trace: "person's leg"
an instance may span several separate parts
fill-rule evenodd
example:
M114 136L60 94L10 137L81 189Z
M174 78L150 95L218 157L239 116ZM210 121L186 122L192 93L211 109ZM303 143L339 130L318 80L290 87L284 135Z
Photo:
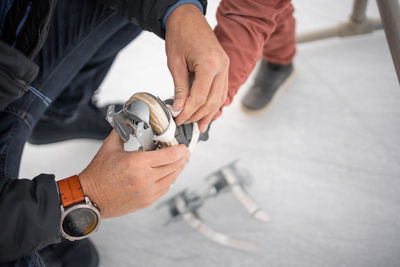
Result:
M265 61L281 65L286 65L292 63L294 57L296 52L295 27L295 20L293 16L294 8L290 3L281 13L276 16L276 26L275 30L267 41L264 45L263 52L262 56Z
M104 7L93 0L82 1L78 0L59 0L50 27L49 34L45 44L35 60L39 65L40 71L38 76L32 85L51 99L55 99L70 85L80 72L97 55L101 54L100 51L110 49L110 41L116 36L118 32L131 26L136 32L125 37L130 41L138 34L137 27L123 19L112 11ZM0 115L0 177L18 178L18 174L20 159L24 145L36 123L45 111L46 107L40 99L29 91L24 96L10 104ZM123 44L118 43L122 40L116 40L114 52L121 50L128 41ZM100 66L100 72L104 72L104 67ZM95 89L88 87L91 94ZM83 85L78 88L83 89Z
M46 116L55 117L62 119L67 119L73 116L79 108L88 104L95 92L100 86L119 52L140 34L142 30L138 26L131 23L128 23L121 28L111 36L107 40L86 63L77 71L79 71L67 85L60 95L55 99L50 107L46 111Z
M46 265L41 256L37 253L32 253L32 254L19 259L15 261L3 264L0 264L0 267L46 267L49 265Z
M96 0L82 1L77 0L69 1L58 1L46 44L35 60L42 70L32 86L44 89L57 87L63 93L52 96L53 102L46 112L47 115L56 116L63 118L71 117L79 107L87 103L104 78L119 51L139 35L141 30L138 26L128 22L101 5ZM85 20L79 27L74 22L83 16Z
M293 7L290 3L281 13L277 15L275 20L276 24L276 28L264 45L262 57L258 71L256 75L255 82L242 100L242 106L245 111L258 111L263 110L269 107L269 105L278 91L288 86L288 84L293 76L293 66L292 62L296 52L295 39L295 20L293 17Z
M137 36L140 31L138 27L121 18L113 11L101 5L96 0L87 0L83 1L77 0L59 0L52 20L48 37L43 48L35 59L40 68L40 73L32 85L51 99L57 99L64 90L71 92L74 87L77 93L82 90L89 91L81 94L81 98L72 98L71 103L75 101L79 103L85 102L96 89L110 66L117 53L128 43ZM4 111L0 112L0 179L18 178L20 161L24 145L35 125L47 108L40 99L29 91L24 96L10 104ZM40 258L36 252L10 264L13 266L22 262L36 264ZM82 77L86 77L87 87L84 86L86 80Z
M105 120L107 107L98 108L91 100L94 93L99 87L106 75L120 50L123 48L140 34L141 30L138 26L128 23L111 36L97 51L79 71L47 110L44 115L36 125L28 141L33 144L45 144L77 138L86 138L102 140L110 133L112 129L108 122ZM117 105L118 109L123 106Z

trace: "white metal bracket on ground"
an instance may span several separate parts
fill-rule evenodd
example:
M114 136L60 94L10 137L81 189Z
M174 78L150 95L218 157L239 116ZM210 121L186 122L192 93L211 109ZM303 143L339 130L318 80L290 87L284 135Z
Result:
M206 224L200 217L198 211L203 205L205 201L214 197L223 192L232 192L252 217L262 222L267 222L270 220L268 214L260 208L245 190L244 185L249 183L248 179L248 175L243 172L243 169L239 171L236 160L213 173L206 178L207 182L207 186L198 186L194 191L184 190L178 193L159 206L167 205L170 211L171 219L168 223L174 220L181 218L193 228L212 241L221 245L246 251L258 251L258 246L250 242L237 239L216 231Z

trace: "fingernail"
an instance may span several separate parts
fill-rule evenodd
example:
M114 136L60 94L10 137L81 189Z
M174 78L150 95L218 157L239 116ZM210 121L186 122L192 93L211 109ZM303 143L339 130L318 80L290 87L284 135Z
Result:
M179 119L178 122L178 126L181 125L187 124L185 123L187 122L181 119Z
M173 105L173 107L174 111L178 111L182 108L183 104L183 100L181 99L175 99Z

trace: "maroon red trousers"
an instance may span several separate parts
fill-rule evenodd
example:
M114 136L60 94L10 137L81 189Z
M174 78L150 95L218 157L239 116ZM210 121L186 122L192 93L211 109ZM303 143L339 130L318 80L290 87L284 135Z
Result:
M258 61L262 58L269 62L281 64L288 64L292 61L296 51L295 42L295 21L293 17L293 13L294 9L290 0L222 0L217 11L217 16L218 24L214 30L217 37L222 46L230 58L229 77L229 88L228 97L224 105L225 106L230 104L241 85L245 82ZM222 108L215 117L221 116Z

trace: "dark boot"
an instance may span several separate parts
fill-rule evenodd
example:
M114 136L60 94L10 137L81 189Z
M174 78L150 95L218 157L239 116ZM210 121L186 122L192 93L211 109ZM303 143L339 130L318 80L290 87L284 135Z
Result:
M60 243L51 245L44 248L38 252L45 264L50 267L97 267L99 264L99 257L96 249L93 243L88 239L85 239L77 241L72 242L72 241L65 240Z
M260 111L267 108L276 94L285 87L287 87L291 79L294 75L294 71L293 64L283 65L276 64L265 62L267 61L262 60L260 68L256 76L254 84L246 94L242 100L242 105L243 109L247 112L251 112Z
M61 120L44 115L36 125L28 141L29 143L39 145L44 144L48 144L72 139L83 138L103 140L110 134L112 128L105 119L108 106L99 108L90 102L89 104L81 108L74 117L66 120ZM116 110L120 110L123 105L116 105Z

